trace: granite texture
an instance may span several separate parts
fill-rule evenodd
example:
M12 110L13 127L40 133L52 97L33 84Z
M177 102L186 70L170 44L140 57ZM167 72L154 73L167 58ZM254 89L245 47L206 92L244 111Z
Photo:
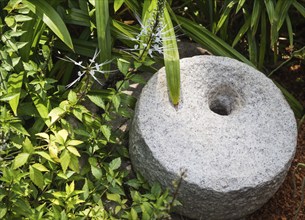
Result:
M158 181L165 187L172 187L172 182L178 179L182 170L187 170L186 177L182 182L178 197L183 206L178 208L177 212L188 217L196 219L239 219L253 212L258 209L269 200L283 182L295 153L297 134L296 122L292 111L278 88L274 85L272 81L253 68L233 59L213 56L194 56L196 57L181 59L181 100L178 108L174 108L169 101L164 68L160 69L149 81L143 90L138 101L130 133L130 155L134 169L139 172L150 182Z

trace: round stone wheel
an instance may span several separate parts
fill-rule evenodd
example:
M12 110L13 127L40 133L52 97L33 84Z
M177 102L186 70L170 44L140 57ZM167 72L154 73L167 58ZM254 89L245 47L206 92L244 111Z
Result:
M181 99L178 107L174 107L169 99L165 72L165 68L160 69L148 82L144 88L137 103L134 119L130 131L130 155L134 169L139 172L150 182L160 182L163 187L170 187L174 192L173 181L181 179L181 170L186 170L186 176L182 181L178 194L178 200L183 204L175 210L181 214L194 219L239 219L257 210L273 196L284 180L295 153L297 136L296 122L293 113L281 92L270 79L260 72L245 64L230 58L211 56L194 56L196 57L181 59Z

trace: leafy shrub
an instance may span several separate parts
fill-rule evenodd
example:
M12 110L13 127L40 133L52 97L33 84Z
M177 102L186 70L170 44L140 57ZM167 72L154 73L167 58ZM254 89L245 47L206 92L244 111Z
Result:
M97 53L89 60L87 65L81 63L86 63L86 58L82 57L82 62L66 57L62 60L54 57L54 53L59 51L55 46L58 42L57 37L72 49L73 45L65 26L57 29L53 25L62 21L56 10L45 2L21 1L8 1L6 16L1 18L1 35L0 54L1 58L0 111L0 155L1 159L0 170L1 174L0 183L0 219L152 219L167 218L173 202L168 190L163 191L158 183L150 187L139 175L133 177L130 168L124 133L114 125L114 120L120 117L126 120L132 117L135 99L123 92L131 81L144 81L131 70L131 63L122 58L113 63L121 71L105 71L99 61L96 64ZM53 76L67 70L61 66L73 65L67 78L58 78L64 81L73 80L73 71L80 72L78 78L66 87L62 85ZM107 86L111 79L110 74L114 72L121 79L112 86ZM92 91L91 86L97 81L103 87ZM28 31L30 27L42 28L34 32ZM50 9L42 18L38 13ZM38 18L32 13L37 9ZM54 4L60 8L59 2Z

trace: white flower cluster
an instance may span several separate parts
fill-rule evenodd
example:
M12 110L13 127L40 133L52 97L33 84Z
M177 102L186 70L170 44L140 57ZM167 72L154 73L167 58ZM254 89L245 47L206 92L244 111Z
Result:
M163 54L162 38L162 31L163 33L165 27L162 25L163 21L152 21L152 19L148 20L148 22L146 22L150 25L145 26L136 15L138 21L140 24L141 28L141 32L133 39L131 39L138 43L134 45L134 50L139 50L139 48L142 48L142 50L148 49L147 50L150 57L153 57L153 52L156 52L160 54ZM156 27L154 31L154 28L155 22L159 22L158 23ZM146 40L141 40L141 39L145 39ZM150 44L150 45L147 44L151 43ZM150 46L149 48L147 47Z
M82 79L84 75L88 74L97 82L101 85L103 86L103 85L94 74L99 73L103 74L117 72L115 71L106 71L102 70L102 66L103 66L113 61L108 61L101 63L100 64L95 61L98 56L100 52L97 50L96 50L92 59L89 59L89 64L86 66L82 65L83 62L82 61L78 62L74 60L69 57L63 58L59 58L65 61L73 63L81 69L78 72L78 77L72 82L66 86L67 89L71 87L76 83Z

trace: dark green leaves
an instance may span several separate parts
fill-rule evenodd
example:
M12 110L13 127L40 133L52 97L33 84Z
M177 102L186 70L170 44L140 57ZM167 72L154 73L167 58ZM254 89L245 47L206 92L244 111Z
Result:
M25 0L23 2L26 7L27 7L35 14L41 19L44 21L44 22L54 33L58 37L71 49L73 50L73 44L68 29L67 29L65 24L59 15L52 6L47 3L47 1L46 1Z

